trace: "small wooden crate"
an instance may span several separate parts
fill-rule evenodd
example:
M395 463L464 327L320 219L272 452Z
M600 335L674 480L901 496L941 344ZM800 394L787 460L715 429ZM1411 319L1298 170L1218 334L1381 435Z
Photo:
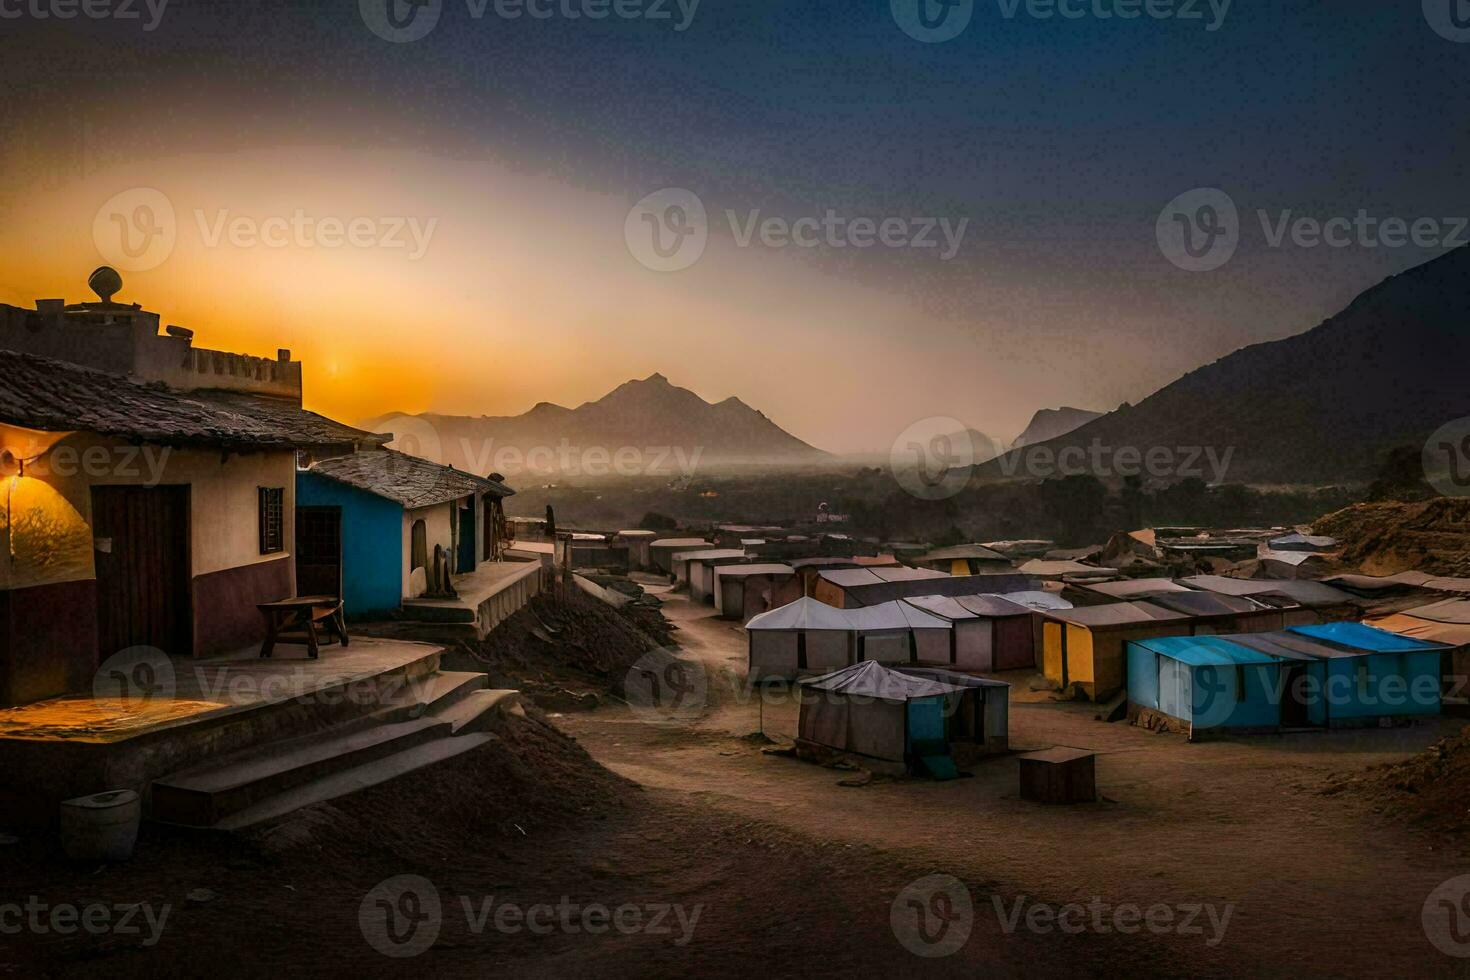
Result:
M1024 799L1051 804L1090 802L1096 801L1095 754L1087 750L1059 747L1020 756L1019 762L1020 795Z

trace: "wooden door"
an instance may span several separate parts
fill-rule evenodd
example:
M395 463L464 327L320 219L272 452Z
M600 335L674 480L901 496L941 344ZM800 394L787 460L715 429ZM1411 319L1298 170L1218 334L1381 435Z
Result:
M190 562L190 499L188 486L134 487L93 487L91 492L96 564L99 652L103 659L131 646L148 645L176 657L190 656L193 648L192 581Z
M324 595L342 598L342 560L341 507L297 507L295 556L298 594L304 596Z

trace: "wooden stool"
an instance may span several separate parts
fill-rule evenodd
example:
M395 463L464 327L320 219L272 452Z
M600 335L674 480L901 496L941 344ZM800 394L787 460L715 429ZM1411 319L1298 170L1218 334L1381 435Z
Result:
M345 626L342 600L329 596L307 596L257 604L267 623L267 635L261 646L260 658L270 658L276 642L305 643L310 659L318 659L320 645L317 634L317 625L322 624L328 632L328 642L338 642L345 647L350 642ZM301 639L284 637L284 632L294 628L302 628L305 637Z

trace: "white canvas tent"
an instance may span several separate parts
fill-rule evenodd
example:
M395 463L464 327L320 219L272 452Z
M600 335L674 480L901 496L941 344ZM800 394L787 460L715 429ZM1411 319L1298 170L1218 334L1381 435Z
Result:
M674 577L676 586L685 584L689 582L693 564L705 558L719 558L737 560L745 558L745 550L730 548L728 549L704 549L676 552L670 556L671 571Z
M951 638L949 621L899 600L892 600L878 605L845 610L855 634L854 653L856 661L871 660L887 663L947 663Z
M824 673L846 666L851 662L851 627L848 614L809 597L802 597L791 603L752 618L746 625L749 647L748 680L753 683L772 680L792 680L807 672Z

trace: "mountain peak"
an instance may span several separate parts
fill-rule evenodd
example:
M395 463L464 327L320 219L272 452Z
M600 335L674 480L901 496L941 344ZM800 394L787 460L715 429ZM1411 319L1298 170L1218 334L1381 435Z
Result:
M641 381L645 384L670 385L668 379L662 373L656 372Z

